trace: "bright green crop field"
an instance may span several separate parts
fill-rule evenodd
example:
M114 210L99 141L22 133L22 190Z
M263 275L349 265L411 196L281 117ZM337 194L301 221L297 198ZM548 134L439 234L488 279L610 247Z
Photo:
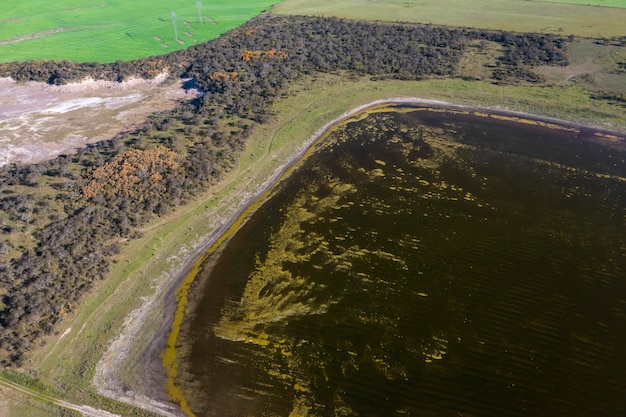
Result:
M210 40L249 20L281 0L199 0L136 0L0 0L0 62L19 61L37 59L63 59L81 62L110 62L164 54ZM175 15L176 38L172 11Z

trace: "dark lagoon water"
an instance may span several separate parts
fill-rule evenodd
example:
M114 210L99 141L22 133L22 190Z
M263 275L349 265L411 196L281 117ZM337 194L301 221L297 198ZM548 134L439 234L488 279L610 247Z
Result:
M196 416L625 416L626 412L626 155L624 139L604 139L585 131L558 129L490 117L425 109L394 108L343 124L323 142L327 144L306 160L250 218L221 251L207 260L192 289L194 309L183 326L183 375L177 380Z

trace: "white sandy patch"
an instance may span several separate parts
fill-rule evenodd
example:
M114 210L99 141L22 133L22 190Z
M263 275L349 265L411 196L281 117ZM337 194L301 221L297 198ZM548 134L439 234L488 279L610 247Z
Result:
M59 340L63 339L66 336L71 332L72 328L73 327L70 327L67 329L60 335Z
M54 106L49 107L42 111L43 114L58 113L65 113L85 107L93 107L98 105L106 101L105 99L98 97L87 97L85 98L73 99L62 101L58 104Z
M35 82L30 82L26 84L27 86L40 89L47 92L55 92L70 93L106 90L113 90L122 91L136 88L142 86L156 86L161 84L169 77L169 73L161 73L153 79L148 80L139 78L132 78L122 82L99 80L95 80L92 78L87 78L81 82L71 83L59 86L46 84Z
M120 131L134 129L151 113L172 108L182 99L190 100L198 96L194 93L188 94L182 87L182 82L172 85L160 85L169 77L166 72L152 80L132 79L121 83L88 79L82 82L59 86L33 82L20 84L9 78L0 78L0 166L15 162L32 163L55 157L61 154L71 153L87 144L111 138Z

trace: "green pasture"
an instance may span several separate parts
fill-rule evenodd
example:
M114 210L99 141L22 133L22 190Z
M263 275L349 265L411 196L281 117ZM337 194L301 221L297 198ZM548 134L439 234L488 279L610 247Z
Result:
M274 7L274 13L316 16L332 16L357 19L427 23L443 25L524 32L552 33L585 37L604 37L608 38L626 35L626 0L553 0L547 1L529 0L336 0L285 0Z
M19 61L37 59L63 59L81 62L110 62L164 54L210 40L245 22L280 0L201 0L200 14L195 0L160 0L156 1L138 0L129 1L115 0L67 0L61 1L39 0L1 0L0 5L0 62ZM175 12L178 40L176 40L171 12Z

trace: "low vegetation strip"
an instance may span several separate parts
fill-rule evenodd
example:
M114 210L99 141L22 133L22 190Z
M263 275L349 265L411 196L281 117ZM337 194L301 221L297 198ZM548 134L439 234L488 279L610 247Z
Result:
M286 14L350 18L395 22L399 21L500 30L508 30L518 32L529 32L550 33L588 37L602 37L611 38L624 36L624 23L626 19L626 3L619 0L610 1L611 6L621 5L621 8L611 7L587 6L591 4L609 3L598 1L566 1L482 0L469 2L465 0L408 0L404 1L384 0L362 1L364 0L321 0L313 2L306 0L287 0L274 7L275 13Z
M109 0L80 0L65 2L4 0L0 5L0 62L21 61L36 59L64 59L81 62L109 62L134 59L155 55L162 55L210 40L245 22L268 8L279 0L231 0L227 2L216 2L189 0L170 0L151 2L145 0L133 1Z

